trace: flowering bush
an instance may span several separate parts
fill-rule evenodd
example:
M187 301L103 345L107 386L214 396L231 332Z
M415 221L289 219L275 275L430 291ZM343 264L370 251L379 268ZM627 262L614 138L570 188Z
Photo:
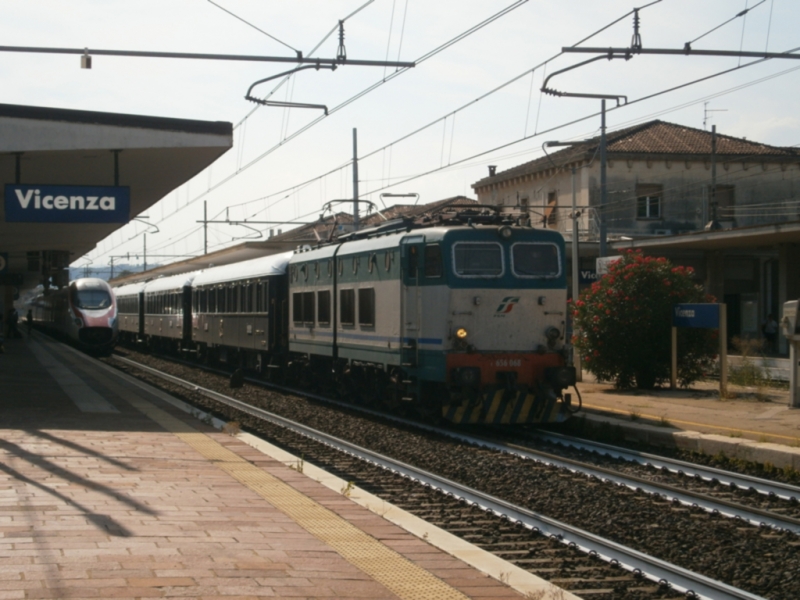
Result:
M611 265L607 274L582 293L572 307L575 333L573 343L580 352L584 368L603 380L613 381L616 387L650 389L669 380L671 367L671 342L672 308L674 304L714 302L714 298L705 294L702 288L691 281L692 269L673 265L667 259L643 256L640 252L629 251L617 262ZM718 345L718 330L678 328L678 378L681 385L686 386L700 378L711 368Z

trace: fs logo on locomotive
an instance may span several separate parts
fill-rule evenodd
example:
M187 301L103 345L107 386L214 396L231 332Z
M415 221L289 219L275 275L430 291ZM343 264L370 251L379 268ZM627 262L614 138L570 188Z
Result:
M520 297L509 296L503 299L498 307L495 312L495 317L502 317L511 312L515 305L519 303Z
M29 185L7 184L5 188L5 200L6 222L65 222L88 223L125 223L129 222L130 204L130 191L127 187Z

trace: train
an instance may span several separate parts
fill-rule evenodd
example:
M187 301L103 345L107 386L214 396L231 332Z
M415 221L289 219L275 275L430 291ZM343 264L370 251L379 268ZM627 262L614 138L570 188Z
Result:
M107 282L98 278L80 278L59 289L38 295L31 300L29 307L32 313L34 325L69 342L85 351L100 355L110 355L117 342L119 331L117 304L113 290Z
M577 410L567 389L575 386L575 368L569 365L566 340L567 304L564 239L559 232L525 226L490 211L466 210L424 219L398 219L289 252L115 288L119 311L120 336L123 341L260 374L266 379L292 382L312 390L333 393L363 405L394 412L412 411L423 417L460 424L538 424L564 421Z

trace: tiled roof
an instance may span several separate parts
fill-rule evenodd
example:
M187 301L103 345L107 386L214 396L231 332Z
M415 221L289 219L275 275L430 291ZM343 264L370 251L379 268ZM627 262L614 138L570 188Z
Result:
M611 159L615 154L688 155L708 156L711 152L711 132L662 121L654 120L643 124L614 131L607 132L607 154ZM521 175L534 173L556 167L562 167L573 161L580 161L594 156L599 146L600 136L596 136L534 160L482 179L473 184L473 188L508 180ZM755 158L762 157L800 157L797 149L772 146L739 138L724 135L717 133L717 155L721 157L747 156Z

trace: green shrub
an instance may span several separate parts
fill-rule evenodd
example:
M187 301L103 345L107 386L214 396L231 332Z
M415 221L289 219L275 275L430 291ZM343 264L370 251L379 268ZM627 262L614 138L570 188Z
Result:
M582 293L572 307L576 334L572 342L580 352L584 367L602 380L613 381L616 387L649 389L669 381L671 366L671 330L673 305L677 303L702 303L715 302L692 279L692 269L673 265L667 259L643 256L640 252L629 251L617 262L611 265L607 274ZM683 387L701 378L712 369L718 347L718 330L693 328L678 328L678 380Z

